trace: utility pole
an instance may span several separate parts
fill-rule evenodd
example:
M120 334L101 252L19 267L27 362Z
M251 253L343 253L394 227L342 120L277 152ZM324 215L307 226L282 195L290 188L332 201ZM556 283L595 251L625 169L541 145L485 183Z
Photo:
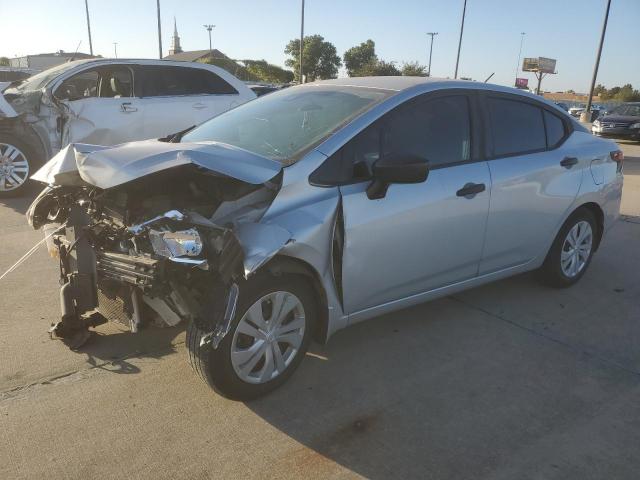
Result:
M161 23L160 4L160 0L157 0L157 18L158 36L159 58L159 59L163 59L162 46Z
M93 55L92 40L91 34L90 21L88 5L88 0L85 0L86 15L87 23L88 34L90 51L90 55L94 56Z
M212 31L216 26L217 25L213 25L205 24L204 27L208 32L209 38L209 50L211 55L213 54L212 43Z
M464 0L463 10L460 33L458 49L457 54L456 64L455 68L454 79L457 79L458 73L459 62L461 50L461 45L463 36L464 24L465 19L466 11L467 0Z
M117 44L118 44L117 42L113 42L114 48L114 54L116 59L118 58L117 51Z
M305 0L302 0L301 5L301 28L300 39L299 68L299 80L300 84L304 83L303 76L303 59L304 37L304 16Z
M611 0L607 0L607 5L603 23L601 36L595 64L590 88L586 106L584 111L581 113L580 122L591 122L591 114L592 98L595 86L604 41L608 20L610 10Z
M434 38L434 36L438 35L438 32L428 32L427 35L431 36L430 49L429 57L428 70L427 76L431 77L431 72L432 54Z
M517 83L518 73L520 67L520 63L522 50L524 37L526 34L526 32L521 32L521 38L520 47L519 51L517 64L516 67L514 85L518 84Z

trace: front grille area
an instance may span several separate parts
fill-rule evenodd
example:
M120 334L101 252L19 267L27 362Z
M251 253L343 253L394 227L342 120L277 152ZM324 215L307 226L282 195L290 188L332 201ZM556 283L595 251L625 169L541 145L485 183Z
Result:
M601 123L601 127L605 129L612 128L626 128L630 125L627 123L616 123L610 122L612 123Z
M143 256L135 256L112 252L96 251L96 267L99 278L114 280L128 283L143 289L151 288L160 275L162 263L149 257Z
M131 298L131 291L130 287L115 287L109 288L104 285L98 284L98 311L106 318L110 321L114 321L128 327L130 326L133 310Z

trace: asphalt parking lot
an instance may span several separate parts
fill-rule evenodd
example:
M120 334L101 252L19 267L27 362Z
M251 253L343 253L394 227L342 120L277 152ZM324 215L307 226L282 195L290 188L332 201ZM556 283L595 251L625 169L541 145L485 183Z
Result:
M0 479L35 478L354 478L417 478L566 479L637 478L640 467L640 231L640 144L622 144L626 157L622 218L609 233L580 284L568 290L554 290L541 286L527 274L362 323L337 334L327 346L315 345L292 380L267 398L248 403L231 402L214 394L193 374L187 363L183 328L149 330L133 335L111 324L100 326L94 338L79 352L71 352L62 343L48 339L47 326L59 318L57 267L43 248L0 284ZM23 217L31 199L0 200L0 273L42 237L40 232L31 231Z

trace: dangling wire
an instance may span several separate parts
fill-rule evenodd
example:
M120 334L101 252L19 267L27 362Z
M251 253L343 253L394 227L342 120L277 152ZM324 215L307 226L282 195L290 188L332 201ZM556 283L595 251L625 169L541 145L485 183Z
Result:
M58 232L66 226L66 222L58 228L47 235L33 246L32 248L28 250L25 254L0 276L0 280L1 280L10 273L14 271L32 255L36 252L40 245L47 241L49 238Z

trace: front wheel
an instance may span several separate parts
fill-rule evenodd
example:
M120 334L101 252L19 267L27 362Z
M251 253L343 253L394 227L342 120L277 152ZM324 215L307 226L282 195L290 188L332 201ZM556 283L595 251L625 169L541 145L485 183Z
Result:
M229 332L215 350L209 345L200 346L200 340L207 333L201 330L192 321L187 328L187 346L192 367L210 387L228 398L239 400L248 400L264 395L281 385L291 376L302 360L309 346L317 313L313 291L303 277L257 277L246 282L240 289L237 311Z
M576 283L585 273L591 261L596 244L597 226L596 220L591 212L585 209L579 209L568 219L560 230L539 273L543 282L555 287L568 287Z
M39 163L33 148L27 143L18 138L13 137L5 134L0 134L0 198L20 195L26 191L29 184L29 176L35 173L35 168Z

